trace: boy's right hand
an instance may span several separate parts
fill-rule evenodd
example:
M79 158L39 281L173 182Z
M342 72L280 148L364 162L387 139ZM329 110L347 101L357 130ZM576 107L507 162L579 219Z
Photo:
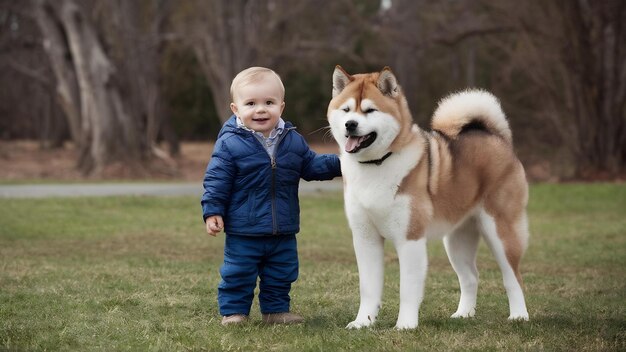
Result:
M215 237L218 233L222 231L224 226L222 217L219 215L213 215L215 216L210 216L206 218L206 229L208 234Z

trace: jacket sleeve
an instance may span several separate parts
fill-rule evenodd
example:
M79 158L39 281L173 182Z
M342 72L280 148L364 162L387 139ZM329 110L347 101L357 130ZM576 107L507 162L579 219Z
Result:
M204 193L201 199L201 203L203 214L203 220L210 216L215 215L225 216L226 209L229 201L233 183L236 173L236 168L229 151L224 140L218 139L214 148L212 156L205 173L203 183L204 189Z
M305 148L303 167L301 172L301 176L305 181L320 180L330 180L341 175L341 170L339 157L334 154L317 154L310 149L304 140Z

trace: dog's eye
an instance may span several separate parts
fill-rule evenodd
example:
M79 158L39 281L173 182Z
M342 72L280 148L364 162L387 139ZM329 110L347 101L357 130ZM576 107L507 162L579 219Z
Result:
M366 114L372 113L376 111L377 111L377 110L373 108L370 108L364 111L365 115Z
M342 109L343 111L347 113L348 111L349 113L350 109L349 107L346 107Z

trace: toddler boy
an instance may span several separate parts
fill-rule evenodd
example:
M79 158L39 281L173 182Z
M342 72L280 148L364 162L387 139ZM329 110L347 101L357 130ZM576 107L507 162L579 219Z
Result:
M247 320L254 295L257 279L259 278L259 300L263 321L267 323L301 323L304 319L290 311L290 286L298 278L298 263L296 235L299 231L299 211L298 188L300 178L307 180L328 180L341 175L339 158L333 154L316 155L291 123L284 121L281 117L284 107L284 87L279 76L272 70L260 67L251 67L239 73L234 79L231 86L231 109L234 114L224 125L219 133L203 182L205 191L201 202L207 233L214 236L224 229L225 235L224 262L220 270L222 280L218 287L218 302L223 325L242 323Z

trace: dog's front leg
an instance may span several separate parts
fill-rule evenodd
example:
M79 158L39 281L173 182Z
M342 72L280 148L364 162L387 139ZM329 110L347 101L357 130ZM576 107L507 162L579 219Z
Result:
M360 286L360 307L356 319L348 324L345 328L354 329L358 329L372 325L374 323L380 308L382 296L384 275L384 240L373 228L369 227L367 229L363 228L353 233L353 241L358 267Z
M396 329L414 329L418 326L419 307L422 301L424 293L424 287L427 269L427 262L426 239L422 238L418 240L408 240L404 239L396 241L395 246L398 254L400 270L400 305L398 317L396 325Z

